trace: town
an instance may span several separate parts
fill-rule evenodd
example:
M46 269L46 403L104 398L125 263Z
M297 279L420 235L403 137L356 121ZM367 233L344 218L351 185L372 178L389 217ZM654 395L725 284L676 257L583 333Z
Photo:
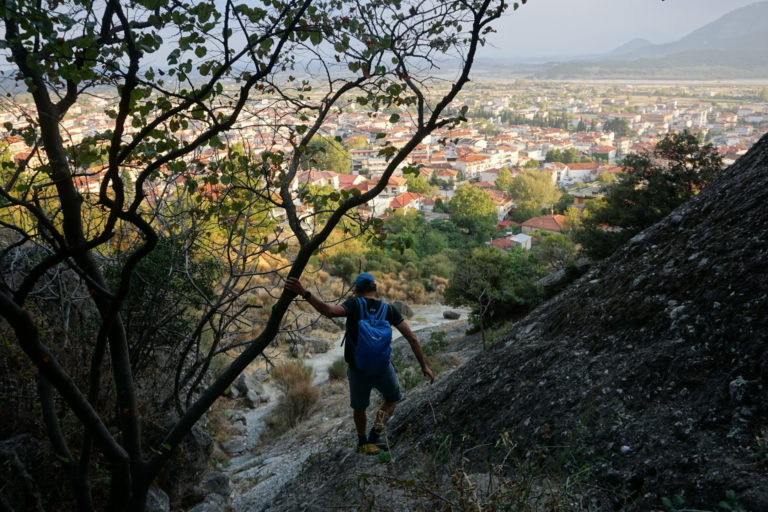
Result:
M495 204L500 228L509 227L512 213L520 228L491 243L502 249L514 245L530 249L531 238L523 233L540 230L560 232L565 216L555 213L553 206L523 219L518 205L503 183L525 171L546 176L551 183L572 198L572 206L580 210L588 200L601 196L602 184L622 172L621 161L627 154L649 152L665 133L688 130L716 147L727 166L745 153L768 128L768 84L718 83L570 82L516 80L503 82L478 82L465 89L460 99L467 122L440 131L425 138L390 179L384 191L360 211L362 217L385 217L400 209L422 211L428 219L448 217L444 206L461 186L473 186L486 192ZM384 172L389 158L384 148L400 148L414 129L407 110L374 114L362 100L328 117L318 138L324 140L320 158L305 162L291 185L294 192L307 185L366 192ZM183 184L190 176L201 175L210 164L229 158L233 144L252 156L281 152L288 155L294 150L296 130L303 120L282 110L274 99L266 95L253 101L248 115L241 119L226 144L205 147L169 176L170 182ZM76 105L62 122L73 146L97 139L110 128L112 106L107 98L92 97L87 104ZM22 138L25 102L22 96L0 113L0 121L6 130L4 141L6 154L16 162L42 157ZM106 161L96 162L78 171L77 182L82 194L97 194ZM181 144L194 139L200 126L192 119L187 125L172 128ZM200 193L214 194L219 185L208 180L200 184ZM276 129L269 123L277 118L283 128ZM145 187L166 187L155 180ZM280 218L281 208L274 208L273 215Z

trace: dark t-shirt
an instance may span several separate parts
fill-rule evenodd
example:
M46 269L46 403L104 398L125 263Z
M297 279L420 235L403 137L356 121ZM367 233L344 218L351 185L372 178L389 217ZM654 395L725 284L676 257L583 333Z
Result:
M358 322L360 318L360 312L357 298L349 298L342 305L347 314L346 319L346 337L344 355L346 361L351 368L355 368L354 359L354 352L357 344L358 328ZM397 326L404 320L400 312L389 304L386 318L392 327ZM368 315L373 316L377 313L382 304L379 300L371 298L364 298L368 307Z

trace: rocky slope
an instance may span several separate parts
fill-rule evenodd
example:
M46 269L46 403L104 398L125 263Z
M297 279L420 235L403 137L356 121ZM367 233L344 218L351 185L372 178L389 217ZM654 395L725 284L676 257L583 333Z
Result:
M269 510L323 510L339 506L387 510L471 509L482 502L488 511L513 503L525 506L515 510L665 510L684 507L699 510L739 510L759 512L768 510L768 350L768 271L768 135L712 185L660 223L640 234L611 258L595 266L584 277L514 326L502 342L402 404L390 425L394 460L380 464L338 448L310 461L294 483L278 495Z

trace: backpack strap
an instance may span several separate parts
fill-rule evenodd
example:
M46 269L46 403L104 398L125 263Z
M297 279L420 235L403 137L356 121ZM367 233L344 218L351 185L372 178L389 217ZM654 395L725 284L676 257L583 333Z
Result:
M378 320L382 320L386 319L387 314L388 310L388 304L382 301L376 315L375 319Z
M367 303L365 299L361 297L360 296L357 300L360 316L360 320L365 320L368 318L367 307Z

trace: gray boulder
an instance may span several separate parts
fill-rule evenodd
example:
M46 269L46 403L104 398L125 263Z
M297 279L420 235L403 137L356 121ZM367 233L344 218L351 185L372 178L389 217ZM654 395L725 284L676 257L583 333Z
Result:
M393 307L405 317L409 318L413 317L414 313L413 309L409 305L402 301L397 300L392 303Z
M200 485L201 489L206 496L211 495L218 495L228 499L232 490L229 478L222 472L213 471L204 475Z
M266 401L266 396L264 388L259 379L261 375L257 372L253 374L243 373L239 375L232 387L237 390L239 396L244 396L246 404L250 407L253 408Z
M245 402L248 407L252 408L256 408L262 404L268 402L269 398L263 391L263 386L261 389L261 393L257 392L254 390L249 391L245 396Z
M588 271L591 266L591 262L584 260L580 260L567 268L561 269L538 280L537 285L541 287L546 298L550 298L559 293L569 285Z
M207 496L203 502L199 503L189 510L188 512L221 512L228 509L227 504L227 500L223 497L217 494L212 494Z
M156 487L149 488L145 509L145 512L170 512L170 498L163 490Z
M326 353L330 349L331 343L327 340L320 338L311 338L306 338L306 346L308 346L310 352L314 354L322 353Z
M233 456L241 453L248 448L248 443L246 437L237 437L230 440L226 441L221 444L221 448L228 454Z
M455 320L459 319L461 315L458 311L448 310L443 312L443 317L444 319Z

